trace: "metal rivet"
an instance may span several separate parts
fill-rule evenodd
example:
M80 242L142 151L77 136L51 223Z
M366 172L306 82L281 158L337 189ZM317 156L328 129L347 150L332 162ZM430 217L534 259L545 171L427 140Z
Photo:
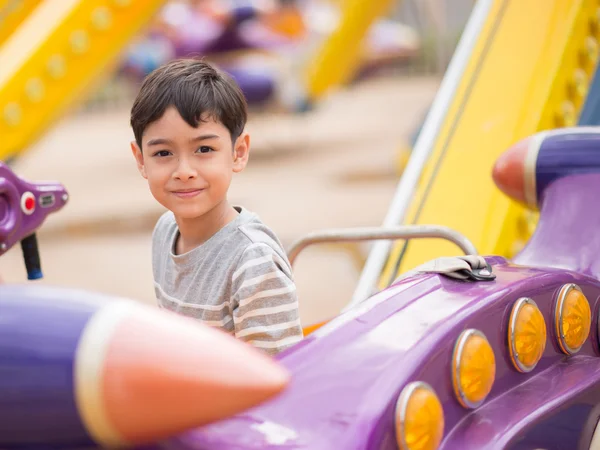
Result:
M598 33L598 26L600 22L600 8L597 8L595 14L591 16L589 20L589 25L590 31L593 35Z
M590 36L588 36L585 40L585 57L590 61L595 62L598 57L598 41L594 38Z
M570 84L573 92L578 98L585 98L587 94L589 86L587 73L582 69L579 68L575 70L572 80Z
M564 127L571 127L576 125L576 112L575 107L571 101L565 101L561 106L561 110L559 114L559 120Z
M51 77L55 79L59 79L65 76L66 72L66 63L64 58L60 54L55 54L50 57L47 64L47 69Z
M4 118L7 123L11 126L15 126L19 124L21 120L22 114L20 106L17 103L13 102L6 105L4 109Z
M593 18L591 21L593 24L592 28L595 33L597 34L600 30L600 7L597 7L595 16Z
M44 96L44 86L42 81L38 78L33 78L28 80L25 86L26 96L33 102L38 102L42 100Z
M89 48L89 38L87 33L83 30L75 30L71 35L70 40L71 48L75 54L82 54L86 52Z
M112 16L110 10L106 7L97 7L92 13L92 23L95 28L102 31L107 30L112 24Z

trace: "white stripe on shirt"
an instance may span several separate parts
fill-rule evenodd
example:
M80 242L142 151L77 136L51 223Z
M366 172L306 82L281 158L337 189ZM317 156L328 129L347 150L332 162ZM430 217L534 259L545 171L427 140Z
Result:
M229 316L227 316L220 320L202 320L201 322L206 325L214 327L223 327L229 323L232 319L232 317L228 315Z
M292 336L276 341L271 341L251 340L247 342L259 348L268 349L278 348L294 344L302 340L302 336L296 335L297 336Z
M256 266L264 263L269 261L273 261L278 264L282 267L286 267L286 265L279 255L275 253L269 248L272 253L246 261L244 264L235 271L232 277L232 282L235 282L238 277L248 268ZM245 253L255 248L267 245L263 243L254 243L246 248Z
M287 278L283 272L277 270L266 274L259 275L253 278L245 280L238 289L242 289L246 287L253 286L268 280L275 278L280 278L285 281Z
M277 314L278 313L296 310L298 307L298 303L299 302L295 301L288 304L272 307L263 308L251 310L244 314L236 318L238 322L240 322L246 319L258 316Z
M240 308L241 307L246 306L255 300L273 297L276 297L283 294L287 294L295 291L296 288L295 285L291 285L280 288L266 290L258 292L251 296L243 299L239 300L238 304Z
M268 333L272 332L285 330L294 327L300 326L300 319L295 320L283 323L261 326L250 327L239 331L236 335L238 338L260 333Z
M228 306L228 302L225 302L220 305L198 304L184 302L180 300L165 293L161 286L157 283L154 283L155 288L158 289L161 295L164 299L175 303L180 306L194 309L212 311L220 311ZM160 301L160 297L158 300Z
M232 281L235 282L239 277L247 268L255 266L262 264L266 262L272 261L272 255L266 255L264 256L247 261L239 268L235 271L232 277Z

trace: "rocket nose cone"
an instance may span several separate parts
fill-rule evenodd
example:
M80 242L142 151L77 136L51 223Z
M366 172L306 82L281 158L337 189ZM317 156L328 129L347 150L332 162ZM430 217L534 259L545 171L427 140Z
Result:
M531 145L533 141L532 136L520 141L511 147L499 157L493 167L492 174L493 181L502 192L513 199L525 204L530 204L531 200L528 195L527 176L535 176L535 173L529 173L528 161L530 154Z
M99 407L88 410L88 428L96 429L96 436L101 442L137 444L159 440L204 424L221 419L256 405L279 393L289 382L289 374L270 357L224 333L187 318L140 305L128 305L128 309L117 322L107 326L106 321L111 322L107 309L105 322L96 326L98 338L104 333L106 342L103 353L96 350L98 345L90 347L103 354L101 376L97 383L86 387L90 393L96 392L95 404ZM98 421L98 411L103 411L102 417Z

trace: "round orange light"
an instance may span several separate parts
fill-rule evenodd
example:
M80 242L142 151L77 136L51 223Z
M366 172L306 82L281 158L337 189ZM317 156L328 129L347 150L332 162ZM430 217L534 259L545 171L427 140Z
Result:
M395 418L396 438L398 447L402 450L436 450L439 446L443 437L444 427L444 417L442 405L434 391L427 383L419 382L414 382L407 385L402 391L398 399L396 406Z
M475 408L483 402L491 390L495 379L495 357L492 349L484 334L474 329L467 329L460 335L455 346L452 363L452 381L457 400L466 408Z
M541 358L546 346L547 335L547 331L544 317L534 301L528 298L520 298L514 305L509 319L508 344L511 359L515 368L521 372L529 372L534 369Z
M591 326L591 311L589 303L587 299L577 284L570 283L563 286L558 295L555 311L555 329L559 345L561 349L565 354L570 355L577 353L588 338Z

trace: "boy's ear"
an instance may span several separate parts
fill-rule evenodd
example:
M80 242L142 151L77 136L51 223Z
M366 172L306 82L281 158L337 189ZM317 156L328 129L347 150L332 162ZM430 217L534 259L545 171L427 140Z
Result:
M234 144L233 167L233 171L237 173L241 172L246 166L248 161L250 148L250 137L247 132L243 132L236 140Z
M134 140L130 144L132 152L136 161L138 169L143 178L147 178L147 177L144 164L142 151Z

